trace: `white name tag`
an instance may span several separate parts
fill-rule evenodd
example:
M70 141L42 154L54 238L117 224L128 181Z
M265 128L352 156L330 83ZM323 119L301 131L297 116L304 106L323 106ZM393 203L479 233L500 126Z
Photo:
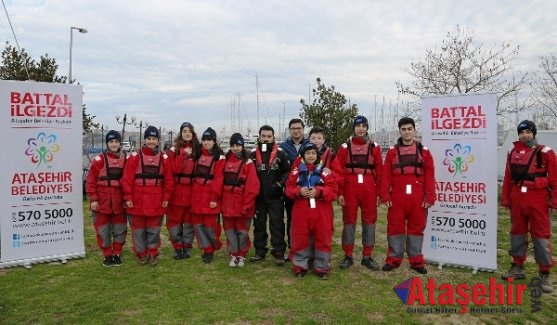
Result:
M267 144L263 143L265 144L262 144L261 149L262 152L266 152L267 150Z
M527 191L527 187L523 186L521 188L521 192L524 193L528 192Z
M411 184L407 184L406 187L406 194L412 194L412 186Z
M309 200L310 206L310 208L316 208L316 202L314 198L310 198Z
M362 174L358 174L358 183L361 184L363 183L363 176Z

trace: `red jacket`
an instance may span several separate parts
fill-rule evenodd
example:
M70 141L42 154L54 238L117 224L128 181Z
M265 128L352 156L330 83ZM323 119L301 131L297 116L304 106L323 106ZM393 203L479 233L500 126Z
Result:
M196 162L192 156L187 154L185 148L180 148L178 153L176 147L171 147L167 152L174 180L174 189L171 197L169 203L176 206L191 206L191 193L193 185L193 177Z
M125 155L120 155L109 152L105 152L95 157L91 163L86 182L86 190L91 202L98 201L98 212L105 214L120 214L124 212L123 204L124 206L121 182L122 173L126 159ZM108 163L108 169L105 163L106 160Z
M243 162L230 152L226 156L224 175L223 195L221 202L221 211L224 217L252 217L255 213L255 204L260 185L254 163L249 159L245 162Z
M214 159L212 155L206 149L202 148L200 158L198 159L192 191L192 201L191 212L197 214L216 214L220 213L220 204L223 188L224 169L225 163L225 158L222 154L218 159ZM217 206L214 208L210 208L210 202L217 202Z
M310 208L309 199L300 196L299 194L300 188L305 186L298 184L301 169L305 169L300 165L292 169L286 182L286 187L285 192L286 196L294 200L293 211L293 216L298 215L307 215L317 213L321 216L330 218L332 214L332 201L336 199L337 193L337 189L336 178L333 171L325 167L321 171L320 178L320 182L314 186L316 190L315 198L316 208ZM307 169L312 169L314 165L312 165Z
M161 217L166 213L166 209L162 205L164 201L169 202L173 189L173 178L169 160L167 155L157 150L156 152L152 149L144 147L137 151L133 152L128 158L124 171L122 182L125 201L133 201L133 208L127 208L127 213L131 215L154 217ZM146 178L148 171L151 178ZM143 157L143 167L142 169L141 157ZM151 171L156 169L156 173Z
M381 149L378 144L369 140L369 155L366 155L364 164L373 165L373 169L365 168L365 174L363 174L364 168L353 168L349 167L351 163L350 161L350 157L356 157L355 152L349 155L349 146L354 151L356 147L367 147L365 139L358 137L351 137L347 143L342 144L339 148L331 166L332 170L337 174L338 184L338 196L343 195L344 191L344 187L347 182L353 184L357 183L358 174L362 174L365 182L366 179L372 178L373 182L377 184L381 176L383 163L382 162Z
M407 146L401 146L398 144L390 147L386 155L380 182L380 194L381 202L391 201L391 192L405 193L407 184L417 185L423 190L424 196L423 201L431 205L435 204L436 198L434 164L433 158L428 148L424 147L420 150L418 142L414 141L413 145ZM411 158L411 163L418 163L411 167L409 163L405 166L401 166L400 157L404 160L408 161L405 157ZM401 157L398 155L399 149Z
M557 160L555 152L549 147L541 145L531 148L519 141L515 141L508 155L502 191L501 206L511 207L511 193L513 189L520 190L522 186L534 189L548 189L549 205L552 208L557 208ZM531 163L526 173L526 179L515 181L511 172L514 164L515 172L517 167L524 166L525 169L532 155L533 155ZM537 162L538 150L541 161L540 167Z

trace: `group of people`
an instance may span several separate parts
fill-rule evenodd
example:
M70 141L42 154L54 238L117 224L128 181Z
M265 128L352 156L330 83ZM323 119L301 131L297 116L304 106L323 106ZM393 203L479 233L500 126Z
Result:
M201 250L203 263L211 263L216 250L222 248L221 233L224 227L230 267L243 267L252 244L249 234L252 222L254 254L249 260L255 263L264 260L269 252L277 266L283 266L288 260L292 260L294 275L302 278L311 270L323 279L328 279L331 269L331 253L334 228L333 201L342 206L342 248L345 254L339 265L340 269L349 269L354 263L355 238L358 210L361 216L362 259L361 265L372 270L392 271L400 266L406 252L411 269L421 274L427 274L422 245L428 210L436 201L434 160L430 151L415 139L416 127L413 119L406 117L398 121L400 139L386 151L384 160L380 146L370 138L368 119L358 115L353 122L353 134L335 153L326 144L324 128L313 127L305 139L303 120L293 118L289 123L290 137L279 145L275 140L274 129L268 125L260 126L256 148L247 152L242 134L236 133L230 137L230 150L225 154L217 142L216 132L210 127L203 132L200 141L191 123L183 122L172 147L165 152L158 151L160 133L155 127L149 126L144 133L145 145L127 157L120 149L121 135L113 130L106 134L107 150L93 159L87 179L86 190L89 196L98 245L103 251L105 266L120 266L122 249L126 238L126 215L132 231L133 251L141 265L157 265L160 245L160 231L164 215L176 259L190 258L195 237ZM535 144L535 127L527 123L518 127L520 143L527 137L530 142L510 153L503 189L503 205L511 208L511 254L514 259L511 270L503 279L524 277L523 266L526 254L526 234L530 228L541 274L550 287L548 272L554 264L549 243L550 229L548 214L549 207L557 208L557 190L556 175L555 153L549 148ZM387 205L387 258L381 269L373 257L377 216L377 208L381 204ZM537 210L535 217L530 218L531 210L516 202L526 201L523 196L532 194L540 197L551 192L551 200L546 200L546 211ZM540 157L534 166L526 151L530 150ZM533 136L522 136L528 130L533 131ZM539 229L531 225L546 222ZM526 167L520 161L529 161Z

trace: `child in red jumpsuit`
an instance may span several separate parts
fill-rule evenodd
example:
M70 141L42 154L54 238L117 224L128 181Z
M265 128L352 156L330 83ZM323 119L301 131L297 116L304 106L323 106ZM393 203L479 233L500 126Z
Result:
M243 267L245 264L245 257L250 248L251 244L249 236L249 231L251 220L255 213L255 203L259 190L259 181L254 164L244 146L244 140L241 134L235 132L230 139L230 150L226 156L226 163L224 173L224 177L223 196L221 206L225 232L227 239L227 249L230 256L229 267Z
M292 244L290 255L293 264L294 272L297 277L302 277L310 270L309 260L313 261L312 265L316 274L324 280L328 279L329 273L333 231L332 222L332 201L336 198L337 190L337 185L332 171L322 165L319 158L317 145L309 143L304 146L302 154L303 158L298 166L292 169L286 183L286 195L294 200L291 231Z
M188 122L184 122L180 127L180 132L178 136L174 141L174 146L167 151L174 179L174 190L170 199L166 217L166 225L170 235L170 239L175 252L174 257L175 260L190 258L190 252L194 238L194 234L191 210L191 193L193 185L194 171L196 162L200 154L201 146L192 124Z
M122 182L124 197L132 231L133 244L133 250L139 260L140 266L148 263L153 266L157 266L160 243L160 229L173 189L172 171L167 155L161 152L158 148L160 136L159 130L152 126L148 126L144 133L145 145L140 149L131 154L125 166Z
M92 213L93 222L97 237L97 243L104 253L103 266L108 267L121 265L121 257L122 249L126 239L127 227L125 216L123 196L120 182L122 175L126 159L125 155L121 150L121 136L116 130L111 130L106 135L107 150L94 158L91 163L86 182L86 190L87 194L90 198L90 206Z
M202 134L202 145L201 154L197 162L194 181L192 191L192 202L194 202L191 209L195 235L198 241L199 245L203 250L202 261L207 264L213 260L214 252L222 247L222 243L220 239L221 227L218 221L218 216L221 211L220 202L223 189L223 176L225 161L224 153L217 143L216 132L210 127Z

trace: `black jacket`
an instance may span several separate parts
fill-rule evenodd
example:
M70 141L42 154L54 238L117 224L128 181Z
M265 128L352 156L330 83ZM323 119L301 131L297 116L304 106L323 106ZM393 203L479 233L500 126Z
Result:
M269 148L266 152L261 152L261 144L258 144L257 148L252 150L250 153L250 157L256 166L258 176L260 183L260 191L257 200L267 202L271 201L282 200L284 185L289 174L290 168L290 161L286 152L277 146L277 152L272 162L269 161L275 143L267 144ZM256 158L260 156L260 161ZM260 155L257 154L258 150Z

